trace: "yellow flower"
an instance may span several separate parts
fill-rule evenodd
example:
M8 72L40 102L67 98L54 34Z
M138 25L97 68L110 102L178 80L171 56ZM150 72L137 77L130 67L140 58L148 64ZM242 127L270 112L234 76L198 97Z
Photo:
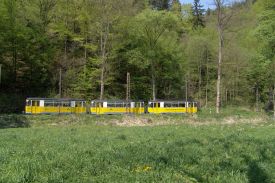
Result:
M137 166L134 171L137 172L144 172L152 170L152 167L146 165L144 166Z
M149 171L153 168L149 166L144 166L143 171Z

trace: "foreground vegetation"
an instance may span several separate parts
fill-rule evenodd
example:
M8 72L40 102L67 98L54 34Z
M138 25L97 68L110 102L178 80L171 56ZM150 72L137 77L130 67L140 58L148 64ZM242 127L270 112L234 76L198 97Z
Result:
M3 121L13 120L14 127L18 124L23 127L30 128L0 129L0 182L127 182L274 182L275 178L275 136L275 125L268 116L242 111L231 114L229 109L222 117L211 117L204 111L195 116L169 115L147 116L100 116L102 117L83 115L52 116L48 115L34 116L1 116L0 128L8 127ZM132 121L136 127L128 127ZM155 125L162 121L167 123L159 123L164 125Z

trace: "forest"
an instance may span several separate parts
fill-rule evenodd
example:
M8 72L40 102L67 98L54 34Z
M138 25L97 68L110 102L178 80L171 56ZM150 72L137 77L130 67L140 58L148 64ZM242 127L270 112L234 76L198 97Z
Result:
M275 0L248 0L235 2L220 0L213 0L213 7L207 9L197 0L190 4L177 0L0 0L0 113L20 112L24 111L24 104L26 97L81 98L88 100L95 99L126 99L127 72L130 76L130 98L134 100L177 99L198 101L201 107L215 107L217 114L224 106L247 106L255 111L266 111L275 114Z

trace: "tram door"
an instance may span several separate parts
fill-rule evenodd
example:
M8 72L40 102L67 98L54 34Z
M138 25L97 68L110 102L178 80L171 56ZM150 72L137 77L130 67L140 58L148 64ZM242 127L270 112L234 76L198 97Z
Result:
M191 102L188 102L188 113L192 113L193 111L193 106Z
M154 113L160 113L160 108L159 110L160 106L160 103L159 102L155 102L153 103L153 107L154 111L153 109Z
M78 112L76 108L77 104L76 106L76 101L71 101L70 103L71 113L75 113Z
M102 102L96 102L95 106L96 104L95 108L96 106L96 114L101 114L102 110L103 104Z
M138 114L144 113L144 102L138 102Z
M31 113L34 114L38 113L39 101L31 101Z

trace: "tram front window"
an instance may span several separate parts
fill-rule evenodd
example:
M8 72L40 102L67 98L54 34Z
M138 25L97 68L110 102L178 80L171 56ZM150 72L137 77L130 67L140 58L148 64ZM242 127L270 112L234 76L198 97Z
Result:
M40 101L32 101L32 106L40 106Z
M31 106L31 100L27 100L26 102L26 106Z

